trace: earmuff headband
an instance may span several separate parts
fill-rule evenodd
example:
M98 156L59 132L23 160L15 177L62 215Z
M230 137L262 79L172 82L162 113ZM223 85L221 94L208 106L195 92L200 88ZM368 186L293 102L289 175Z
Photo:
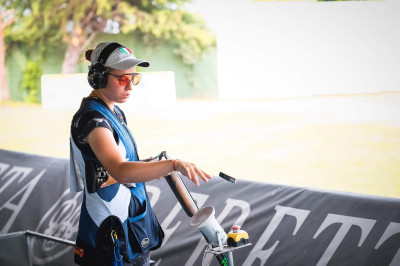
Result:
M122 45L118 43L114 42L108 45L103 49L98 58L97 61L103 65L105 65L106 62L109 56L113 51L119 47L123 46Z

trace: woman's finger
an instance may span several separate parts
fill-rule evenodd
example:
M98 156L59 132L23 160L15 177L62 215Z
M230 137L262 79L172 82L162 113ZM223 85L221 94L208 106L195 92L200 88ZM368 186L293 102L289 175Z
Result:
M205 182L209 182L208 181L209 178L207 177L205 172L200 169L196 168L196 172L199 177Z
M210 175L196 166L195 164L179 160L177 161L176 162L176 169L179 171L184 175L190 180L198 186L200 185L199 182L199 178L203 180L204 182L208 182L208 179L211 179L211 175Z
M192 180L196 185L197 186L201 185L199 183L198 177L197 179L197 174L195 168L194 164L193 166L192 164L190 168L190 172L192 179Z

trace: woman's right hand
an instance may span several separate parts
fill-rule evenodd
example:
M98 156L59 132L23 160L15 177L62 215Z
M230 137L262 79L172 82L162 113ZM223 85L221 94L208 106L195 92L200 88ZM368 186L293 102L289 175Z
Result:
M193 163L188 162L176 159L172 161L173 166L174 170L178 171L182 174L184 175L188 178L198 186L200 185L199 182L198 177L200 177L204 182L208 182L208 179L211 179L211 175L210 175L199 168Z

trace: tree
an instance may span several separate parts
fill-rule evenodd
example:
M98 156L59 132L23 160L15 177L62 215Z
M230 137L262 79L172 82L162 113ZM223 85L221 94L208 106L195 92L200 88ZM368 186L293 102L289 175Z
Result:
M61 40L67 46L62 67L62 73L75 73L82 53L99 33L125 33L136 32L140 34L147 45L156 45L166 41L175 45L174 53L181 56L185 63L192 64L198 59L206 48L215 44L214 34L206 26L202 19L185 11L184 4L190 0L90 0L86 1L78 0L57 0L51 1L29 0L18 0L25 3L25 10L10 35L12 41L19 41L42 47L48 47L52 45L59 45Z
M6 70L5 61L6 48L5 41L5 29L9 26L14 22L16 18L15 15L15 11L14 9L10 9L6 10L5 8L0 8L0 101L3 100L9 100L10 98L8 86L6 78L7 68Z

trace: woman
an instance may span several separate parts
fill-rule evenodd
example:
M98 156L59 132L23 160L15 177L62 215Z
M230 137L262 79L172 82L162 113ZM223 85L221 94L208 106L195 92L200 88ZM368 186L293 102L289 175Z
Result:
M136 66L148 67L150 63L136 58L128 48L116 43L99 43L96 48L86 51L85 56L91 63L88 75L88 80L93 89L89 97L83 99L81 106L73 118L71 125L71 159L73 170L73 175L81 178L84 185L84 194L81 211L78 233L75 250L75 263L82 265L122 265L122 261L131 265L149 265L149 251L158 248L161 244L164 234L150 206L144 183L148 181L166 176L173 171L178 171L186 176L198 186L200 177L205 183L211 176L198 168L195 164L176 159L153 162L141 162L138 157L135 140L127 127L125 115L115 104L127 102L134 85L138 85L141 79L141 74L136 72Z

